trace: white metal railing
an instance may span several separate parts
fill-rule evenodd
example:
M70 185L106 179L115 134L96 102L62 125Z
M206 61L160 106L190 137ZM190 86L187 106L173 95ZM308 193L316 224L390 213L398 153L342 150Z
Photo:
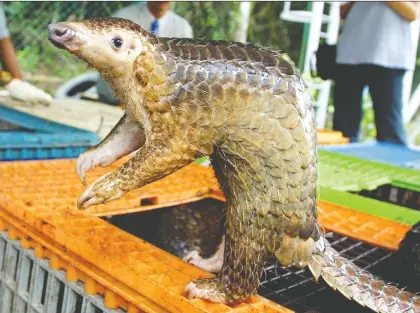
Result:
M329 44L334 44L337 42L340 19L339 12L340 2L312 2L312 11L292 10L291 5L292 1L286 1L280 16L284 20L302 23L309 23L310 25L305 54L303 73L308 73L310 70L310 64L313 57L319 46L320 38L324 39ZM325 128L327 116L327 110L331 87L332 82L329 80L314 83L308 82L313 88L319 91L318 96L315 100L316 128ZM322 27L325 23L327 27L326 33L322 31ZM328 5L329 8L328 13L324 13L325 9Z

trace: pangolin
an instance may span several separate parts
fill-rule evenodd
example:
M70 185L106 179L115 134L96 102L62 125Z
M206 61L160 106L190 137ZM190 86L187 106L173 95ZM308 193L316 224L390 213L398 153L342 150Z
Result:
M122 166L98 179L85 190L77 202L80 209L118 199L128 192L158 180L186 166L198 157L210 156L213 167L227 200L225 206L226 224L223 241L224 257L222 265L215 277L190 282L186 287L188 297L233 304L247 300L257 289L267 255L274 254L282 265L308 266L316 278L322 276L328 283L346 296L378 312L420 313L420 298L391 286L362 270L341 256L328 244L318 223L316 206L317 164L315 119L310 92L296 69L281 53L253 45L226 41L156 37L131 21L115 18L57 23L49 26L49 40L56 46L72 53L100 72L112 87L125 111L124 115L110 133L100 144L80 155L77 170L84 184L86 171L97 166L106 166L123 156L134 152L133 156Z

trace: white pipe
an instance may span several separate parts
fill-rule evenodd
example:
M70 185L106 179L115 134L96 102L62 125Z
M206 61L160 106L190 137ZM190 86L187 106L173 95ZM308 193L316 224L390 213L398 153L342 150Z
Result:
M337 43L338 36L340 23L340 3L338 2L330 2L329 5L330 5L329 20L327 31L327 36L326 41L327 43L332 45Z
M318 2L314 1L312 4L312 16L311 20L309 33L307 45L307 52L305 56L305 60L303 72L307 72L310 71L310 59L316 51L318 49L322 23L324 4L324 2Z
M247 39L248 28L249 26L249 21L251 10L251 2L242 2L240 3L239 12L240 14L236 28L232 35L232 40L239 42L245 43Z

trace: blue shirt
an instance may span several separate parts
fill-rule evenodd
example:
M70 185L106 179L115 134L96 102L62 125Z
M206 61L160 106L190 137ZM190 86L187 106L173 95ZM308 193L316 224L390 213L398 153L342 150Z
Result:
M410 22L399 15L385 2L355 2L351 8L344 22L343 30L337 45L337 63L344 64L372 64L390 68L414 70L415 66L419 33L419 21Z

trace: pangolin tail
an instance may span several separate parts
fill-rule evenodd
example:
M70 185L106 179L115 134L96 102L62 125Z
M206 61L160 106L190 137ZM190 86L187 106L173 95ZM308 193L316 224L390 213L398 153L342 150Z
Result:
M411 293L397 288L389 284L360 268L347 259L341 256L337 251L333 249L325 238L321 237L316 243L315 252L309 264L309 267L312 273L317 280L321 276L334 290L338 290L349 299L352 299L362 305L368 307L374 311L380 313L420 313L420 296Z

